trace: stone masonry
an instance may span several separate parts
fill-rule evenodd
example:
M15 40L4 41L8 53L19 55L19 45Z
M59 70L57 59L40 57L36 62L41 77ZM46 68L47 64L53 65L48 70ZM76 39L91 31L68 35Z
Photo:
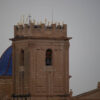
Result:
M69 70L69 40L72 38L67 37L67 26L66 24L62 25L58 25L54 24L49 25L49 26L44 24L36 25L32 23L29 24L19 25L15 25L14 28L14 38L10 40L12 40L13 50L13 98L18 100L22 100L20 99L23 98L23 100L33 100L66 100L68 97L69 99L69 77L70 79ZM46 65L46 53L48 50L52 51L50 61L52 61L53 62L49 65Z

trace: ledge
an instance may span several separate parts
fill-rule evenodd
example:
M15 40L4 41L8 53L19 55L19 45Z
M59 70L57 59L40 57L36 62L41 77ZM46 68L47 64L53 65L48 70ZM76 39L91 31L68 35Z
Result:
M73 38L71 37L62 37L58 38L54 37L17 37L9 39L12 41L24 40L27 39L35 39L48 40L69 40Z

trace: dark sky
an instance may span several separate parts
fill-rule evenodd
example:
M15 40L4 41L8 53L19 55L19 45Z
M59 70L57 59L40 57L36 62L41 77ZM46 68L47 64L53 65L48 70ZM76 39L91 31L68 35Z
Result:
M0 56L4 51L11 43L8 39L13 37L13 25L16 24L20 20L20 16L23 15L28 16L29 14L35 19L38 21L43 21L46 17L50 22L52 19L52 8L53 10L53 16L54 22L60 22L64 21L68 26L68 36L72 37L73 38L70 42L70 73L72 77L70 81L70 89L72 89L75 95L85 92L89 90L94 89L97 87L97 82L100 81L100 0L0 0Z

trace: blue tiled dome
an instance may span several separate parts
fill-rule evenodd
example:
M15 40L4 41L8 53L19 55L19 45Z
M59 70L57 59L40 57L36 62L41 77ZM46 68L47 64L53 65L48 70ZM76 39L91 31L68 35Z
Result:
M11 76L12 74L12 46L10 46L3 54L0 59L0 76Z

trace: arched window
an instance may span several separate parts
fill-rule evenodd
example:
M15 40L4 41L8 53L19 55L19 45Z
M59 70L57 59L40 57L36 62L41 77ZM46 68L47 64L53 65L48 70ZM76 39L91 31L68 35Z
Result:
M24 66L24 50L21 50L20 55L20 66Z
M47 66L52 65L52 50L51 49L47 49L46 54L46 64Z

